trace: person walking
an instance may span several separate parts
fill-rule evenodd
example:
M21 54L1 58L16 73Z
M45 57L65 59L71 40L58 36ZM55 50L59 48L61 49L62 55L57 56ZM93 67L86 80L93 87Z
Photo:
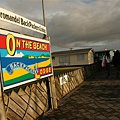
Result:
M111 59L109 51L106 51L105 56L104 54L103 58L106 62L106 68L105 66L106 72L106 77L107 79L110 75L110 67Z
M119 78L120 66L120 53L117 49L115 53L114 52L113 61L112 59L113 64L116 69L116 77Z

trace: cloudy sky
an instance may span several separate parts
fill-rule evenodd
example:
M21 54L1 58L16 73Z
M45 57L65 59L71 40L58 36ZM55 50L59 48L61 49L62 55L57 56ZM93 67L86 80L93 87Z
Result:
M71 48L76 49L80 48L79 49L91 47L95 50L104 50L104 48L111 49L120 49L120 0L44 0L45 13L46 21L46 25L48 33L51 39L51 47L52 51L64 50L67 49ZM32 20L42 25L43 25L42 1L43 0L0 0L0 7ZM33 35L39 37L43 37L40 34L32 31L15 26L8 24L5 24L0 21L1 23L1 27L5 27L9 29L16 29L21 32L27 34Z

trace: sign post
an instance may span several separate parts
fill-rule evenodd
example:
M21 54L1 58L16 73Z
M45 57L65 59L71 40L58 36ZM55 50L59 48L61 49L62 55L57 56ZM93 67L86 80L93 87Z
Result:
M5 109L4 102L3 93L2 84L2 80L1 67L1 62L0 65L0 120L8 120L6 118Z
M5 109L5 107L3 101L3 93L1 85L1 80L0 83L0 120L6 120Z
M56 93L55 84L54 75L53 75L49 77L48 76L49 82L50 91L51 103L52 109L57 109L57 102ZM46 28L46 21L45 17L44 4L44 0L42 0L42 4L43 14L43 19L44 25ZM46 36L44 33L44 37L42 38L44 38L49 41L50 41L50 38L47 34L46 32ZM52 61L52 60L51 59L51 61Z
M56 93L55 84L54 75L53 75L48 78L49 80L50 91L50 95L51 99L52 109L57 109L57 102Z

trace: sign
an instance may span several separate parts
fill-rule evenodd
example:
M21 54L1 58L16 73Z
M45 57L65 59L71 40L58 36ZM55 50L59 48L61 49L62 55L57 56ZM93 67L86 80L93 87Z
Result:
M59 78L60 84L61 85L63 85L67 83L68 81L68 75L65 75Z
M51 61L50 45L49 41L37 38L11 32L3 30L0 30L0 56L1 65L3 80L3 84L4 90L11 88L30 82L53 75L53 73Z
M39 24L30 20L23 17L19 15L13 13L2 8L0 8L0 20L10 23L23 27L30 29L43 34L47 34L47 32L46 27Z

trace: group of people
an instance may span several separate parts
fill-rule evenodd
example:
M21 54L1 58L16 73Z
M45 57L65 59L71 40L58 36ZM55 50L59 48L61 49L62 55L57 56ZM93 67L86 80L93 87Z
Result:
M117 49L114 53L114 56L111 58L109 51L106 51L105 56L104 54L103 59L105 59L106 63L106 68L105 66L106 70L106 77L107 79L110 75L110 68L111 64L113 64L116 70L116 77L119 78L120 76L119 77L120 67L120 53Z

